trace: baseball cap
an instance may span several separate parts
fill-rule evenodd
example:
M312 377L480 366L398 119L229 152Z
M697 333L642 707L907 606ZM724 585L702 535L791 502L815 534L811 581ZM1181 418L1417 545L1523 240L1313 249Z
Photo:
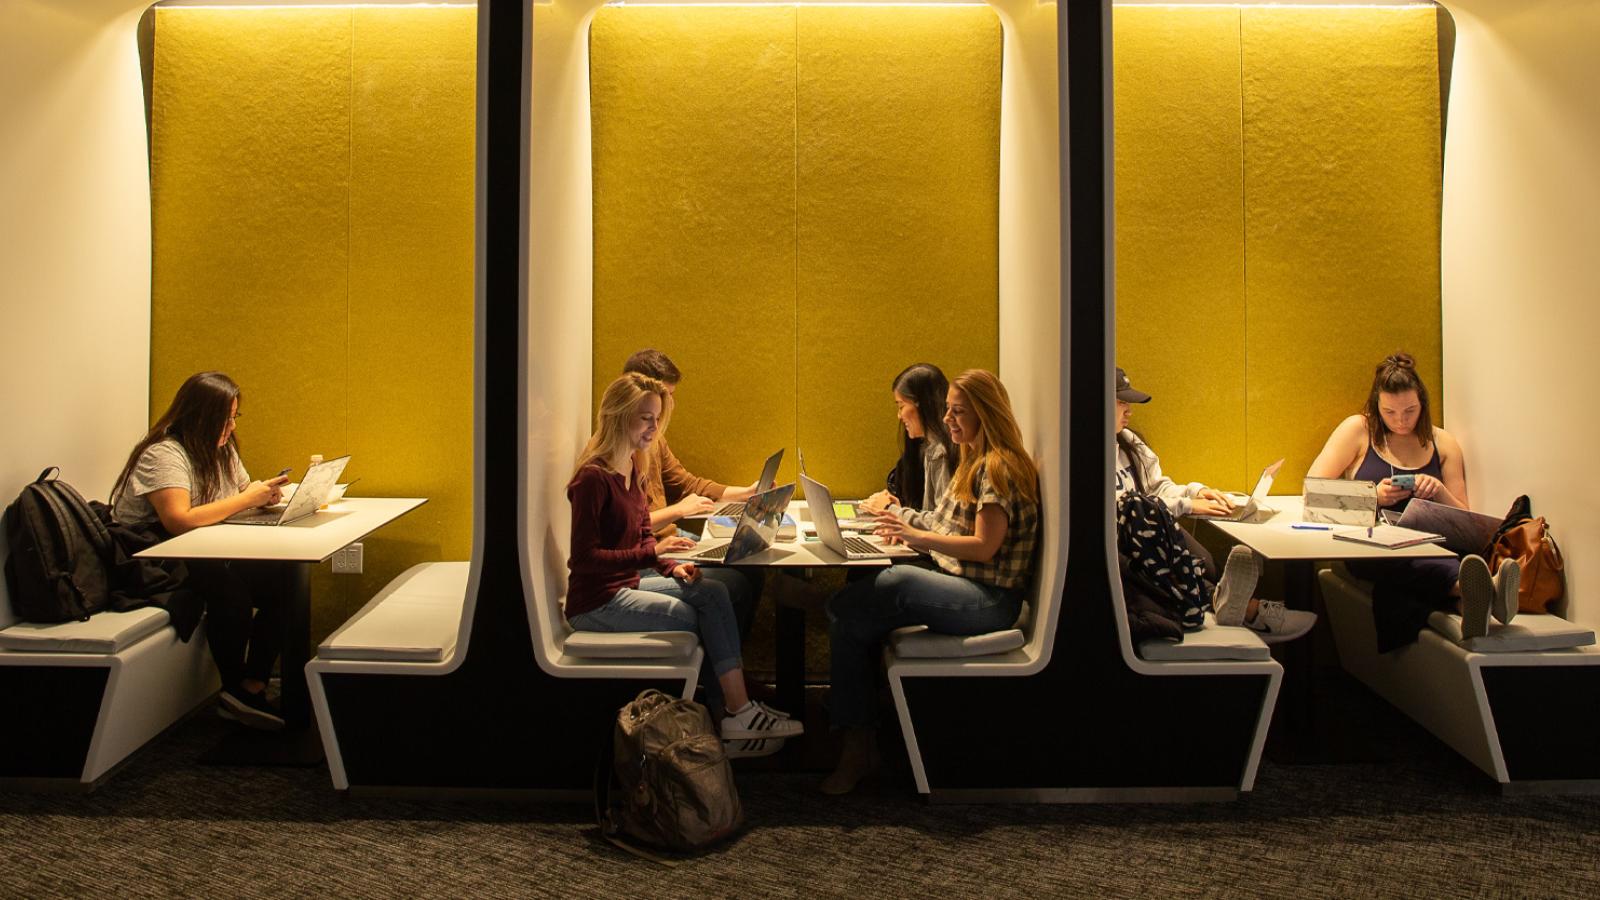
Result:
M1123 368L1116 367L1116 384L1115 389L1116 399L1131 403L1145 403L1151 401L1151 395L1133 388Z

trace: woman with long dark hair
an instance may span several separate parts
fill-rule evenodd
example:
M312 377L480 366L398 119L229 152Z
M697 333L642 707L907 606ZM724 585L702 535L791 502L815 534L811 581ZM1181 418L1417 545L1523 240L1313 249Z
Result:
M958 456L944 420L949 382L939 367L926 363L916 363L902 370L892 382L892 392L901 426L901 455L889 473L886 490L877 492L863 502L869 511L899 508L914 511L938 502L956 468Z
M240 416L240 387L221 372L202 372L189 377L179 388L168 408L133 449L110 494L114 518L124 525L147 528L163 538L217 523L243 510L279 503L284 477L261 481L251 480L240 459L234 421ZM189 563L190 586L199 592L205 601L207 640L223 681L219 712L252 728L281 729L284 720L265 696L265 687L283 639L284 571L269 563L241 561L197 561Z
M1025 447L1004 386L993 373L974 369L960 374L948 388L944 424L959 453L959 464L933 510L903 517L880 513L877 533L931 555L936 569L897 564L849 585L829 601L831 664L830 718L843 733L843 748L836 769L820 785L825 794L848 793L877 768L875 679L882 640L896 628L920 624L943 634L976 635L1010 627L1017 619L1030 578L1039 537L1040 497L1037 468Z

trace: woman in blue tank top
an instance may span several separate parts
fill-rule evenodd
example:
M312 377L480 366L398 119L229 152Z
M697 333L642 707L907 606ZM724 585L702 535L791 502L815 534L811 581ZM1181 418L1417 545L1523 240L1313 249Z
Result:
M1364 410L1340 422L1307 473L1308 477L1351 479L1376 482L1380 508L1401 511L1414 496L1463 509L1471 508L1461 446L1453 436L1433 424L1428 392L1410 355L1396 352L1378 365ZM1492 608L1507 621L1515 612L1515 600L1504 613L1504 597L1497 603L1477 589L1489 578L1486 564L1476 556L1464 560L1451 558L1351 561L1346 565L1355 576L1374 581L1373 604L1380 653L1414 642L1433 610L1457 611L1461 607L1463 563L1467 563L1468 607ZM1396 476L1412 475L1413 487L1396 484ZM1491 595L1500 589L1498 576L1487 585ZM1476 613L1467 609L1469 623Z

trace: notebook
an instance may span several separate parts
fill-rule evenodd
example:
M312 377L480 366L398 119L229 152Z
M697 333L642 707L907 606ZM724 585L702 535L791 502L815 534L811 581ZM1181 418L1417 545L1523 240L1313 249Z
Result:
M1332 534L1334 539L1348 541L1382 547L1389 549L1396 549L1436 542L1442 542L1446 539L1441 535L1395 525L1382 524L1368 529L1356 528L1344 531L1337 531Z

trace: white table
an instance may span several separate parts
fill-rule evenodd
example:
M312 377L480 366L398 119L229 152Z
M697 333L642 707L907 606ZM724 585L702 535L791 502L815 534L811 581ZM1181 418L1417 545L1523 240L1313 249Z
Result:
M1333 538L1339 530L1360 531L1360 527L1331 525L1329 530L1296 530L1290 525L1303 521L1303 496L1271 496L1265 504L1276 512L1264 521L1246 523L1194 517L1252 549L1268 562L1284 566L1285 604L1292 609L1314 611L1315 562L1320 561L1349 560L1392 560L1454 557L1454 553L1436 543L1393 549ZM1319 730L1316 716L1312 682L1316 667L1315 636L1309 636L1285 648L1285 685L1281 696L1293 696L1289 760L1309 762L1343 761L1331 748L1334 737L1324 722Z
M734 568L749 567L784 569L803 569L845 567L856 568L884 568L895 562L909 562L925 558L919 555L908 555L887 559L849 560L829 549L815 538L815 529L806 500L792 500L785 512L797 522L795 539L776 541L766 550L732 564ZM804 648L806 625L806 610L780 605L776 608L777 687L780 705L785 709L799 710L804 708ZM706 565L721 565L709 561Z
M248 560L278 562L291 567L281 664L283 713L288 731L295 733L281 746L259 741L248 747L227 746L212 754L216 761L256 764L315 764L321 761L321 741L304 739L312 720L304 670L310 656L310 567L426 502L426 498L346 498L314 514L294 522L276 526L220 524L194 529L137 553L137 557L194 560ZM306 758L314 749L315 759Z

